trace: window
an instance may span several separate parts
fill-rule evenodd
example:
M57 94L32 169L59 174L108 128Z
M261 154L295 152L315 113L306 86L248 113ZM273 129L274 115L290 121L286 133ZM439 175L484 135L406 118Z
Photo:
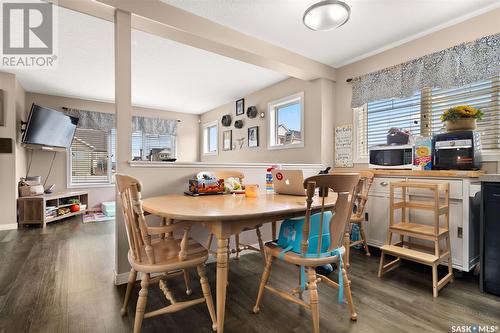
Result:
M218 151L218 128L217 121L216 121L203 125L203 155L216 155Z
M150 160L150 154L155 152L164 151L168 152L169 156L172 158L176 158L176 137L173 135L160 135L150 134L144 133L140 131L132 132L132 151L131 160Z
M70 150L69 184L74 186L83 185L96 185L109 184L113 183L113 175L115 171L114 150L114 146L112 133L100 130L85 129L77 128Z
M369 146L386 143L386 133L392 127L410 129L414 135L430 136L442 130L443 126L440 117L445 110L455 105L470 105L482 110L485 114L482 120L478 121L478 129L481 133L482 149L487 150L500 150L500 102L499 75L490 79L457 88L447 89L436 89L425 88L408 98L396 100L388 100L371 102L364 106L353 110L357 136L355 155L358 159L358 163L366 162Z
M271 102L268 106L269 112L269 124L268 147L270 149L293 148L300 147L304 147L304 93L302 92L276 101Z

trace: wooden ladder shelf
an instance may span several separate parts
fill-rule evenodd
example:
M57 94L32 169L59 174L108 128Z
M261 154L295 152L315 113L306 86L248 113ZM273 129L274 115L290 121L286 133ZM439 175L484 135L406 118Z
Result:
M381 256L378 275L380 278L385 273L395 268L399 265L401 258L427 265L432 267L433 285L433 296L437 297L440 289L453 280L451 249L449 231L449 184L421 182L400 181L390 183L390 221L386 244L381 247ZM420 209L434 212L431 224L410 223L409 218L409 209ZM410 201L409 191L413 189L426 189L432 191L434 195L434 202ZM438 281L438 275L437 266L446 259L448 266L448 274ZM419 239L433 242L433 248L411 243L410 239ZM401 190L401 201L395 203L395 190ZM397 258L386 264L385 255L391 255ZM401 210L401 218L396 223L395 214L396 210ZM397 242L393 243L393 234L398 234L401 239ZM440 225L440 216L444 216L444 224ZM440 248L440 242L445 243L445 249ZM405 236L409 238L405 242Z

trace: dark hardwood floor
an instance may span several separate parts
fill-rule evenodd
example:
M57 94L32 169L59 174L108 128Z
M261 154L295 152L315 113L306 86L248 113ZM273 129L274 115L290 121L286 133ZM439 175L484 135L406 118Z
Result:
M0 332L132 332L135 303L137 299L138 285L134 291L129 309L129 316L122 318L119 312L125 286L113 286L114 248L114 222L83 224L76 218L48 225L46 229L34 228L0 232ZM500 298L479 292L477 279L469 274L457 277L454 283L444 288L437 299L432 298L430 269L423 266L406 263L380 280L377 276L378 256L366 257L355 249L352 253L350 274L354 299L358 314L358 322L350 322L347 306L338 304L336 291L320 283L321 332L451 332L451 325L479 325L500 326ZM310 313L293 304L266 293L259 314L255 316L251 311L255 300L263 262L257 253L241 257L239 261L231 260L225 332L311 332ZM143 320L143 332L210 332L211 323L205 305L199 305L178 313ZM277 261L271 274L271 283L280 287L295 287L298 269ZM151 286L147 308L153 309L167 304L157 286ZM182 279L174 278L173 282L178 298L184 298ZM209 263L208 272L213 294L215 282L215 265ZM192 271L193 295L201 295L200 288Z

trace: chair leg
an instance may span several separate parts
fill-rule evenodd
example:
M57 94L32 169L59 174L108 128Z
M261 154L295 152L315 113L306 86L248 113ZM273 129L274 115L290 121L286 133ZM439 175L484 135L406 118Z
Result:
M360 227L360 235L363 242L363 246L365 251L366 256L370 256L372 254L370 254L366 238L364 225L362 221L359 225Z
M238 233L236 234L235 235L235 240L236 254L236 258L234 259L239 260L241 248L240 250L240 234Z
M344 235L344 248L345 246L344 262L345 262L347 267L350 267L349 259L350 253L350 235L349 228L348 227Z
M260 305L265 287L268 282L270 274L273 257L272 255L268 254L267 258L266 259L266 265L265 265L261 280L257 297L256 303L253 309L253 313L258 313L260 310Z
M141 290L140 290L136 308L136 312L134 326L134 333L140 333L146 305L147 301L149 283L150 277L149 273L143 273L141 283Z
M213 324L212 328L215 332L217 328L217 323L214 305L210 288L207 277L206 276L205 265L203 264L198 266L197 267L198 274L200 277L200 282L202 289L203 294L205 299L210 316Z
M315 269L308 266L308 288L310 295L310 302L312 318L313 326L313 333L320 333L319 326L319 312L318 295L316 277Z
M210 252L211 245L213 240L213 235L214 234L210 233L209 232L206 245L206 249Z
M266 255L264 245L262 238L262 234L261 233L260 228L257 227L255 230L256 230L257 237L258 239L259 247L262 257L264 261L264 264L266 264Z
M192 291L189 285L190 280L189 277L189 273L187 269L183 269L184 283L185 281L186 293L187 295L191 295L192 293Z
M127 314L127 309L130 298L134 283L135 283L137 275L137 272L133 269L132 268L129 274L128 282L127 286L124 300L123 305L121 309L121 315L124 316Z
M342 268L343 281L345 294L347 299L351 316L351 320L356 321L357 319L357 314L355 310L355 307L353 302L352 295L350 287L350 281L349 281L346 268L344 263L344 265Z

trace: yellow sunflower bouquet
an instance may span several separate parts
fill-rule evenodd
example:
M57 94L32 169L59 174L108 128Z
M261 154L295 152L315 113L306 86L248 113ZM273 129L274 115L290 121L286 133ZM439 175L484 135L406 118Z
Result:
M461 119L476 119L481 120L484 114L481 110L467 105L456 106L451 108L447 110L441 115L440 119L443 121L455 121Z

